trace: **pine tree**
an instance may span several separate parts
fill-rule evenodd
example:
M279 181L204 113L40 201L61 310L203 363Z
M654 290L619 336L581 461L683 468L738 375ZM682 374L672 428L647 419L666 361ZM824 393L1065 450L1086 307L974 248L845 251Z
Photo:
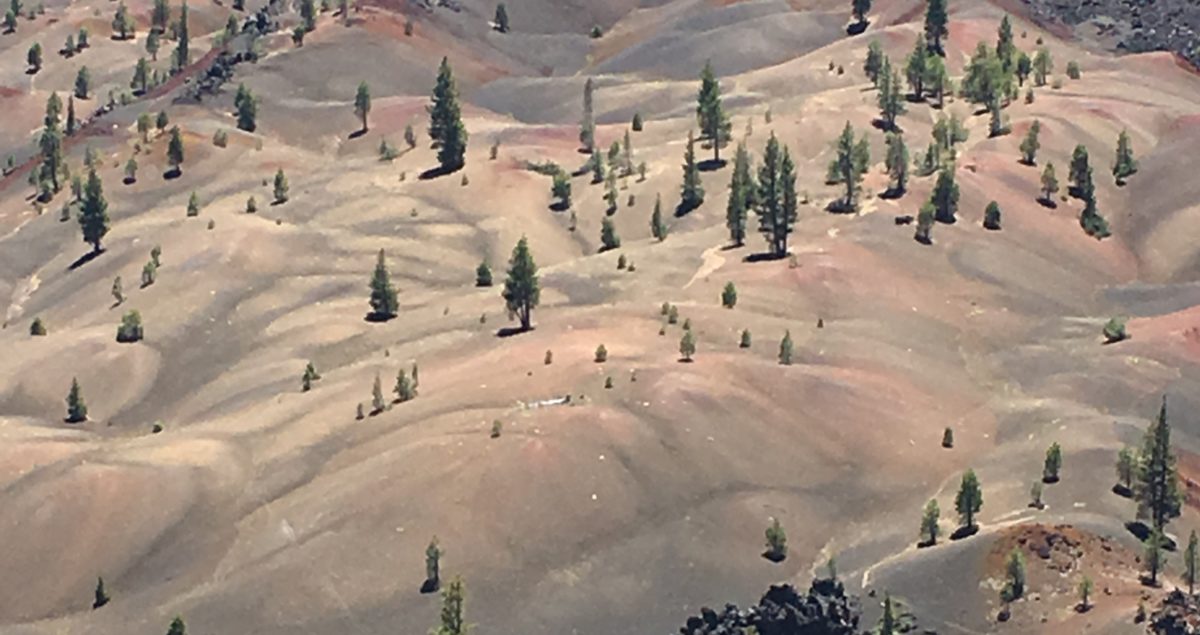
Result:
M720 148L728 142L732 125L722 107L719 84L715 78L711 63L706 63L701 75L701 86L698 96L697 115L701 134L710 141L714 150L714 163L720 165Z
M595 126L593 106L593 99L594 83L590 76L585 83L583 97L583 112L581 121L579 138L584 150L590 153L594 153L595 149Z
M959 198L959 188L955 182L953 163L940 171L930 199L935 211L935 219L940 222L954 224Z
M139 59L135 67L134 73L130 83L131 89L135 90L137 94L143 94L146 92L150 74L150 68L147 61L144 57Z
M661 195L657 195L650 221L651 233L654 238L660 242L664 241L668 234L669 230L664 220L661 207Z
M1005 71L998 56L984 43L980 42L965 69L965 75L962 81L962 94L971 103L987 105L994 99L1006 99L1010 91L1011 78Z
M368 118L371 108L371 97L369 85L364 81L359 84L356 92L355 101L355 112L362 124L361 130L363 134L368 131Z
M791 365L793 357L793 341L790 335L790 329L785 334L780 343L778 359L781 365Z
M111 599L106 590L103 578L99 576L97 582L94 592L93 610L98 609L106 605Z
M177 44L174 56L173 64L175 70L181 70L187 66L190 62L188 23L188 6L186 0L184 0L181 10L178 29L176 34Z
M431 631L431 635L466 635L469 629L465 621L464 610L464 586L461 578L455 577L443 592L441 614L439 627Z
M184 147L181 132L178 126L173 126L170 131L167 153L168 161L174 175L180 175L182 172L181 166L184 161Z
M955 499L955 508L958 513L962 527L969 531L975 529L975 515L982 509L982 492L977 478L973 470L968 469L962 478L959 490Z
M764 555L769 559L775 562L779 562L785 559L787 555L787 540L785 532L777 518L772 518L771 523L765 532L766 544L767 549Z
M1124 185L1126 179L1137 172L1138 168L1137 162L1134 158L1127 130L1123 129L1119 135L1116 152L1116 158L1112 169L1117 185Z
M168 0L154 0L151 17L152 30L163 33L166 29L170 20L170 13Z
M984 228L990 230L995 231L1001 229L1001 209L996 201L990 201L985 209L983 224Z
M1127 447L1121 449L1118 453L1118 457L1116 467L1118 487L1127 493L1131 493L1136 469L1136 460L1132 451Z
M1062 455L1061 448L1056 441L1047 449L1045 457L1043 475L1043 482L1048 483L1056 483L1059 479L1059 474L1062 464Z
M864 74L872 81L873 85L878 86L880 74L883 65L884 55L881 45L877 39L873 39L868 46L867 56L863 66Z
M372 391L372 414L378 414L382 412L386 409L387 405L384 398L380 376L376 373L373 384Z
M101 242L109 229L109 217L107 211L108 206L104 195L101 181L95 170L90 170L84 190L83 200L78 218L84 241L92 245L92 254L98 254L102 251Z
M1167 558L1165 552L1167 541L1160 528L1153 528L1144 543L1145 549L1145 560L1149 575L1149 585L1153 587L1158 586L1158 575L1165 567Z
M143 327L141 317L139 311L132 310L123 315L122 319L117 331L116 341L122 343L130 343L139 341L143 339Z
M30 335L35 337L40 336L47 336L47 329L44 322L42 321L40 317L35 317L30 326Z
M412 381L406 373L404 369L399 369L394 390L397 396L397 401L403 403L411 400L416 397L416 392Z
M744 243L746 235L747 216L748 210L754 207L757 186L754 180L749 153L744 143L739 143L735 156L734 167L731 175L730 192L728 199L726 214L726 225L729 231L730 238L735 247L741 247Z
M1037 51L1032 62L1032 66L1034 77L1034 82L1036 86L1041 87L1046 85L1047 78L1053 71L1054 66L1052 58L1048 50L1044 46Z
M426 582L425 587L430 590L437 590L440 586L440 559L444 552L440 547L436 535L431 540L425 552L426 558Z
M160 46L160 32L156 29L152 29L148 34L146 39L145 48L146 52L150 54L153 61L157 61L157 56Z
M885 598L883 612L880 621L878 635L895 635L897 626L895 617L893 613L893 605L889 594L885 594Z
M74 97L69 94L67 105L67 115L65 127L65 133L68 135L72 135L76 132L78 124L75 113L74 102Z
M316 29L316 9L314 0L299 0L299 10L302 26L305 32L310 32Z
M486 260L479 264L476 270L476 287L490 287L493 283L493 278L491 270Z
M1137 518L1150 520L1152 528L1161 531L1171 519L1178 517L1181 511L1182 496L1179 490L1175 456L1171 449L1170 426L1167 418L1166 399L1164 395L1158 417L1146 431L1137 467L1136 479L1134 491L1138 506Z
M1188 595L1194 595L1194 588L1200 564L1200 546L1198 542L1196 531L1192 530L1189 536L1188 544L1184 554L1184 566L1185 568L1184 579L1188 586Z
M634 170L633 155L630 130L626 129L624 133L622 148L622 176L627 177L632 174Z
M1002 593L1002 599L1007 602L1011 602L1023 597L1026 583L1025 564L1025 559L1019 547L1014 547L1010 553L1006 563L1006 583Z
M689 130L683 166L683 182L681 188L681 201L676 215L682 215L695 209L703 203L705 194L701 181L699 170L695 156L695 145L693 132Z
M928 0L925 18L924 29L926 38L932 51L944 56L942 43L943 39L948 36L947 0Z
M130 184L136 182L136 177L138 166L135 158L131 156L127 162L124 169L125 175L125 183Z
M690 329L685 329L680 342L680 351L683 361L687 362L691 362L696 349L695 337Z
M74 97L81 99L88 99L90 92L90 72L86 66L81 66L77 73L74 86Z
M941 57L934 55L928 57L926 64L926 75L923 88L934 95L938 109L944 107L944 98L947 93L953 92L953 87L944 62Z
M1008 15L1004 15L998 30L998 39L996 47L996 53L1003 69L1007 72L1011 72L1015 70L1017 59L1017 49L1014 42L1012 25Z
M914 97L920 100L924 95L924 83L927 78L930 58L928 51L928 44L924 34L919 33L912 51L907 59L905 70L905 76Z
M784 257L788 250L788 235L793 231L797 216L797 201L795 187L795 167L787 147L781 145L773 132L766 146L757 179L757 193L754 198L755 210L759 218L759 230L767 240L770 252L774 257Z
M844 184L846 188L846 194L840 204L844 210L854 210L857 206L857 197L860 190L860 183L868 168L869 158L865 136L856 145L853 129L848 120L835 145L836 156L833 166L833 172L837 177L838 181Z
M438 161L443 172L452 172L464 167L468 135L462 121L457 89L448 60L445 56L441 63L432 97L431 104L427 109L430 115L429 135L438 151Z
M257 107L258 102L249 89L243 84L239 84L234 100L237 120L237 127L242 130L253 133L256 129Z
M65 168L62 145L62 136L58 128L59 111L61 110L61 100L53 92L47 103L45 121L45 126L39 138L39 147L42 158L40 173L41 178L50 180L52 189L55 193L61 190L61 183L60 176Z
M752 339L750 331L746 329L741 332L739 348L747 349L751 347L752 343Z
M1015 73L1018 80L1018 86L1024 87L1024 82L1031 76L1033 69L1033 62L1029 55L1023 51L1019 51L1016 60Z
M858 25L865 28L869 22L867 17L871 7L871 0L852 0L852 14Z
M898 116L906 112L905 102L900 85L900 79L898 71L892 67L889 60L885 57L881 71L877 99L884 128L889 131L899 130L896 121Z
M605 183L605 193L604 198L607 203L606 214L610 216L618 210L618 194L616 180L616 170L614 169L608 172Z
M502 296L505 300L510 315L514 315L519 319L522 331L528 331L531 327L532 310L540 303L540 291L536 265L529 249L527 239L523 236L513 250Z
M6 33L11 33L16 31L17 25L17 16L11 9L6 11L3 21L3 25Z
M600 240L601 244L600 252L608 251L620 247L621 243L620 239L610 218L602 219Z
M1022 163L1031 166L1036 165L1036 157L1037 153L1040 148L1039 136L1040 130L1040 120L1035 120L1031 125L1025 137L1020 146L1020 150L1022 154Z
M554 174L552 182L552 195L559 200L555 205L558 209L563 210L569 209L571 205L571 183L567 174L560 170Z
M35 43L31 45L27 52L27 63L33 74L40 72L42 65L42 48L40 43Z
M398 311L398 301L396 292L390 281L390 275L386 265L384 249L380 249L377 255L377 261L369 285L371 293L369 303L371 308L371 312L368 317L376 321L385 321L394 318Z
M940 530L939 524L940 514L940 510L936 499L931 499L926 505L923 512L920 527L920 536L922 537L924 544L931 546L936 545Z
M1093 587L1093 582L1086 574L1081 580L1078 588L1080 596L1080 602L1079 609L1085 612L1090 609L1090 598Z
M112 285L111 294L114 298L116 306L124 303L125 298L123 294L122 283L121 277L117 276L114 280Z
M126 40L133 36L135 26L133 21L128 14L127 8L122 0L118 4L111 26L114 34L119 40Z
M312 386L312 383L320 379L321 377L317 372L313 363L311 361L306 364L306 366L302 376L302 391L306 392L310 390Z
M906 192L910 160L908 151L901 133L890 133L887 137L887 152L885 162L886 169L891 178L888 194L892 196L901 196Z
M288 201L289 184L282 168L279 168L274 178L273 188L274 202L277 204L282 204Z
M186 635L186 626L182 618L178 616L176 616L169 625L167 635Z
M1041 200L1050 205L1054 204L1053 196L1059 191L1059 184L1055 172L1053 163L1048 163L1043 171L1041 178Z
M989 138L1005 135L1009 133L1010 129L1003 114L999 97L994 95L988 102L988 110L990 115L989 128Z
M83 398L80 386L76 378L73 378L67 399L67 413L66 422L71 423L76 423L86 421L88 417L88 410Z
M495 12L494 25L495 30L501 33L508 33L510 30L509 20L505 3L502 2L497 5Z

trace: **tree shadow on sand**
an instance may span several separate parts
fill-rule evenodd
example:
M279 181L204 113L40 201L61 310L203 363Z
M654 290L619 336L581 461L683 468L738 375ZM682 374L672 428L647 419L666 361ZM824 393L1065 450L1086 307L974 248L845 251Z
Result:
M504 327L497 330L496 336L500 338L506 338L518 335L520 334L534 331L536 327L532 326L525 328L518 326L514 327Z
M78 258L68 266L68 271L73 271L81 267L107 251L105 249L101 249L88 252Z

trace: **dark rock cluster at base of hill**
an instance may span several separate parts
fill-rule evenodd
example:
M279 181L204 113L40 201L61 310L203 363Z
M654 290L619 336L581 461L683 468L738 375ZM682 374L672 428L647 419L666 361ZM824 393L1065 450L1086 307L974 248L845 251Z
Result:
M1024 0L1034 17L1056 19L1072 26L1093 20L1105 30L1117 36L1119 48L1133 52L1161 50L1173 51L1200 69L1200 3L1195 0L1070 0Z
M830 579L815 579L807 594L802 594L790 585L772 585L756 605L743 610L728 604L721 613L704 607L700 616L690 617L680 631L681 635L741 635L751 626L760 635L856 635L861 617L861 606L857 597L847 595L841 582Z
M1177 588L1166 595L1159 608L1150 615L1149 631L1157 635L1195 635L1200 634L1200 605L1196 598L1189 596Z

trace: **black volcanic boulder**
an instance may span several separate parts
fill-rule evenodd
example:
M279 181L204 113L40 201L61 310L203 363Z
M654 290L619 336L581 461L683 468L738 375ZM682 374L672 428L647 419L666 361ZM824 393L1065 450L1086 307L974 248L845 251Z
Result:
M857 597L847 596L841 583L831 579L815 579L807 594L802 594L790 585L772 585L756 606L741 611L735 605L727 605L721 613L704 607L699 617L690 617L680 631L681 635L740 635L746 627L754 627L760 635L856 635L861 615L861 606Z

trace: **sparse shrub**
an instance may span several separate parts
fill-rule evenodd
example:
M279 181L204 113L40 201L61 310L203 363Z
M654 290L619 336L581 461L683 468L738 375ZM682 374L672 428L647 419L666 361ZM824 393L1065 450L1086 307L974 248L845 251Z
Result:
M30 336L47 336L47 331L46 326L40 317L35 317L30 326Z
M1103 327L1102 331L1106 344L1114 343L1122 341L1128 338L1126 327L1126 319L1121 317L1113 317L1108 320Z
M594 39L598 39L603 36L603 32L602 28L598 25L593 26L590 32L590 37Z
M1042 480L1046 483L1056 483L1059 479L1059 474L1062 464L1062 455L1061 448L1056 441L1047 449L1044 464L1043 476Z
M1063 86L1063 81L1061 77L1055 77L1051 83L1051 88L1055 90L1060 90Z
M1073 80L1079 80L1081 76L1081 72L1080 67L1077 61L1072 60L1068 62L1066 69L1066 73L1069 78Z
M403 368L398 371L394 392L398 395L396 401L401 403L409 401L415 398L417 394L413 380L411 380Z
M399 155L399 151L385 139L381 139L378 151L379 155L381 161L386 161L390 162L395 160Z
M467 174L463 174L460 181L460 185L464 187L468 186L470 181L469 182L469 178Z
M135 310L131 310L122 317L121 323L117 330L116 341L122 343L130 343L142 340L144 335L141 317L139 312Z
M604 387L606 389L612 389L614 385L613 380L611 376L607 376L605 380Z
M1001 229L1001 211L996 201L992 201L986 206L983 223L984 228L993 231Z
M660 309L660 315L665 317L669 314L671 306L668 302L663 302Z
M617 267L618 270L622 270L626 269L627 265L627 260L626 255L622 254L618 256Z
M257 212L257 204L255 198L252 196L248 198L245 209L246 213L252 214Z
M748 329L744 329L741 333L739 345L740 348L746 349L750 348L752 343L751 337L751 333Z
M273 188L274 202L277 204L282 204L288 202L289 192L289 184L282 168L279 168L274 178Z
M215 229L215 219L209 219L208 223L207 224L207 229L211 231L211 230Z
M596 348L594 360L597 363L603 363L607 361L607 351L604 345L602 344Z
M1093 582L1088 576L1084 575L1078 586L1078 591L1080 598L1080 602L1078 608L1081 612L1086 612L1091 609L1090 598L1093 587Z
M787 540L785 532L777 518L772 518L771 523L765 532L766 542L766 552L762 555L773 562L780 562L787 558Z
M414 27L413 22L411 18L406 18L404 26L404 32L405 36L411 37L413 35Z
M498 158L498 154L500 143L498 139L494 140L489 150L489 160L495 160Z
M1026 104L1033 104L1035 101L1035 95L1032 87L1029 87L1026 91L1025 96L1025 100L1024 100Z
M501 437L502 426L502 422L497 419L492 422L490 437L494 439Z
M670 305L667 315L668 320L668 324L674 325L678 323L678 318L679 316L677 307L674 305Z
M685 318L685 319L682 325L682 329L685 331L690 331L691 329L691 325L690 318Z
M123 303L125 299L123 293L121 276L117 276L114 280L111 290L111 294L114 298L116 306Z
M633 116L631 125L633 132L641 132L643 129L643 120L640 112L636 112Z
M364 406L360 401L356 406L356 413L355 420L361 420L365 418Z
M940 518L940 510L936 499L930 499L926 505L923 511L920 527L920 535L924 545L931 546L936 545L940 530L939 520Z
M141 287L145 288L153 284L156 280L158 267L152 259L143 267L141 279Z
M1023 597L1025 588L1025 558L1019 547L1015 547L1010 553L1006 563L1006 583L1001 593L1002 601L1011 602Z
M313 363L311 361L306 364L306 366L302 376L302 391L306 392L310 390L312 386L312 383L322 378L317 372Z
M736 288L733 282L727 282L723 290L721 297L721 302L723 307L731 309L735 307L738 299Z
M197 193L194 191L190 194L187 206L186 215L189 217L194 217L198 216L200 207Z
M228 136L226 131L222 129L218 129L213 136L213 145L220 148L227 148Z
M953 448L954 444L954 434L952 428L946 427L944 430L941 444L943 448L949 449Z
M548 349L545 353L544 358L544 365L551 365L553 362L553 355L552 351Z

